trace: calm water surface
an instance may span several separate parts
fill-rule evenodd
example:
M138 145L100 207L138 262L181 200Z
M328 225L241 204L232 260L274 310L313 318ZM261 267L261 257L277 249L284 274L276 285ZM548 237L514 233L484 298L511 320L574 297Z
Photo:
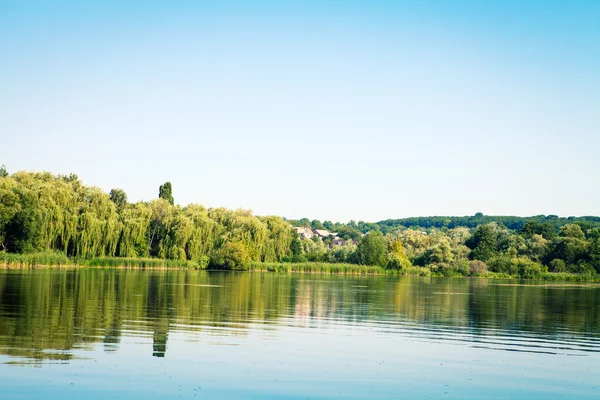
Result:
M81 396L85 399L165 399L169 398L242 399L416 398L443 399L600 399L600 287L589 285L553 285L470 279L329 276L325 275L79 269L75 270L0 271L0 399L67 399Z

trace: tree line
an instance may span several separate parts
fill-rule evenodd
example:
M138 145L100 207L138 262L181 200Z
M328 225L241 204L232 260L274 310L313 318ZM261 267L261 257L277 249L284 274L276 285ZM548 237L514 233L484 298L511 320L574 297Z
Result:
M184 206L174 205L172 184L167 182L159 187L157 199L131 203L122 189L113 189L107 194L98 188L83 185L76 175L54 175L50 173L17 172L10 175L1 167L0 172L0 251L12 253L24 253L54 251L75 259L102 257L153 258L193 262L200 267L243 269L256 262L320 262L374 265L401 273L446 275L485 275L490 272L512 276L535 277L547 272L590 274L600 273L600 221L598 217L560 218L555 216L519 217L496 217L477 214L472 217L429 217L389 220L373 223L351 221L345 224L314 220L286 220L277 216L255 216L250 211L209 208L195 204ZM342 245L334 244L334 236L324 238L300 239L291 226L304 226L316 229L327 229L347 241Z
M343 238L360 238L358 245L348 244L342 248L326 246L332 239L319 240L314 237L310 245L303 244L304 253L298 258L306 258L310 261L346 262L380 266L409 273L430 274L449 276L482 276L491 272L508 276L518 276L526 278L535 278L548 272L595 275L600 272L600 223L594 221L595 217L587 217L573 220L551 218L552 222L538 218L521 218L520 229L510 229L501 222L506 219L515 217L499 217L496 221L489 215L486 222L471 228L466 226L446 227L397 226L387 230L380 229L380 223L371 223L365 236L361 228L367 224L322 224ZM309 226L319 226L320 222L308 221ZM295 224L306 224L306 220L290 221Z
M271 262L281 261L284 256L291 254L290 246L295 234L290 224L275 216L256 217L248 210L229 210L222 208L208 208L194 204L183 207L174 205L171 183L160 185L158 198L151 201L130 203L122 189L114 189L108 194L98 188L83 185L76 175L58 176L45 172L41 173L18 172L11 175L4 173L0 178L0 250L16 253L24 253L38 251L58 251L75 258L108 257L152 257L176 260L193 260L201 266L228 266L234 268L252 261Z

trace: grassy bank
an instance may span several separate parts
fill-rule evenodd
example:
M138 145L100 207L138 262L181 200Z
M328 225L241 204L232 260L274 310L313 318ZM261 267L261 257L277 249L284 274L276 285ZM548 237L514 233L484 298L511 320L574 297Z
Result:
M70 258L61 253L47 252L23 254L17 254L0 252L0 267L9 268L61 267L84 267L107 268L131 268L148 269L152 268L189 269L200 269L200 267L196 262L147 258L131 258L101 257L86 259Z
M55 267L64 266L70 266L74 265L72 261L68 257L61 253L49 252L38 253L18 254L0 252L0 266L7 268L30 268L44 266L51 266Z
M88 267L111 268L128 268L151 269L167 268L170 269L202 269L199 264L192 261L171 260L151 258L129 258L107 257L98 257L85 260L81 260L75 264Z
M185 261L150 258L134 258L100 257L84 259L69 258L62 253L50 252L19 254L0 252L0 268L70 267L113 268L154 269L211 269L192 261ZM248 266L236 269L236 271L245 271L291 273L314 273L360 275L381 275L451 277L469 277L455 271L451 274L443 274L428 267L411 266L402 270L387 269L377 266L370 266L342 263L309 262L291 263L271 263L251 262ZM533 276L522 276L496 272L488 272L476 278L489 279L521 279L566 282L600 282L600 275L594 274L582 274L542 272Z
M347 274L386 274L386 270L377 266L368 266L351 264L314 262L292 263L266 263L252 262L246 270L251 271L285 272L314 273Z

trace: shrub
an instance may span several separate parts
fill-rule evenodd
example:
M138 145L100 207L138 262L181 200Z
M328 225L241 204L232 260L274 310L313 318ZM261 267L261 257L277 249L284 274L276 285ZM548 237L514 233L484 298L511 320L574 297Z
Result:
M487 266L483 261L477 260L474 260L470 261L468 266L469 270L469 275L472 276L484 276L488 274L488 270Z
M549 263L549 267L550 271L555 272L566 272L566 264L564 260L560 259L554 259Z
M221 248L221 252L223 256L224 265L228 266L229 268L239 270L246 269L249 265L252 260L249 252L247 248L243 243L239 242L228 242Z
M198 268L201 269L206 269L210 263L210 257L203 255L197 260Z
M512 258L504 256L505 257L495 257L489 260L487 264L489 271L511 275L517 275L519 272L517 263L513 262Z
M386 268L401 271L399 272L405 271L411 268L412 264L408 258L408 257L404 256L394 253L390 253L388 256L388 260Z
M518 268L518 272L519 276L525 279L540 279L544 271L542 265L527 259L520 258L515 260L517 264Z

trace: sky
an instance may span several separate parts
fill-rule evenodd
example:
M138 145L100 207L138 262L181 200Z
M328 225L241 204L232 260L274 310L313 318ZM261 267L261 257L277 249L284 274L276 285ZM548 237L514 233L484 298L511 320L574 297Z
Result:
M375 221L391 218L438 215L523 215L555 214L562 216L600 215L600 0L511 0L499 1L450 0L290 1L56 1L0 0L0 162L10 171L49 171L56 174L76 173L86 185L125 189L130 202L157 198L159 185L170 180L176 204L251 209L255 214L337 221Z

